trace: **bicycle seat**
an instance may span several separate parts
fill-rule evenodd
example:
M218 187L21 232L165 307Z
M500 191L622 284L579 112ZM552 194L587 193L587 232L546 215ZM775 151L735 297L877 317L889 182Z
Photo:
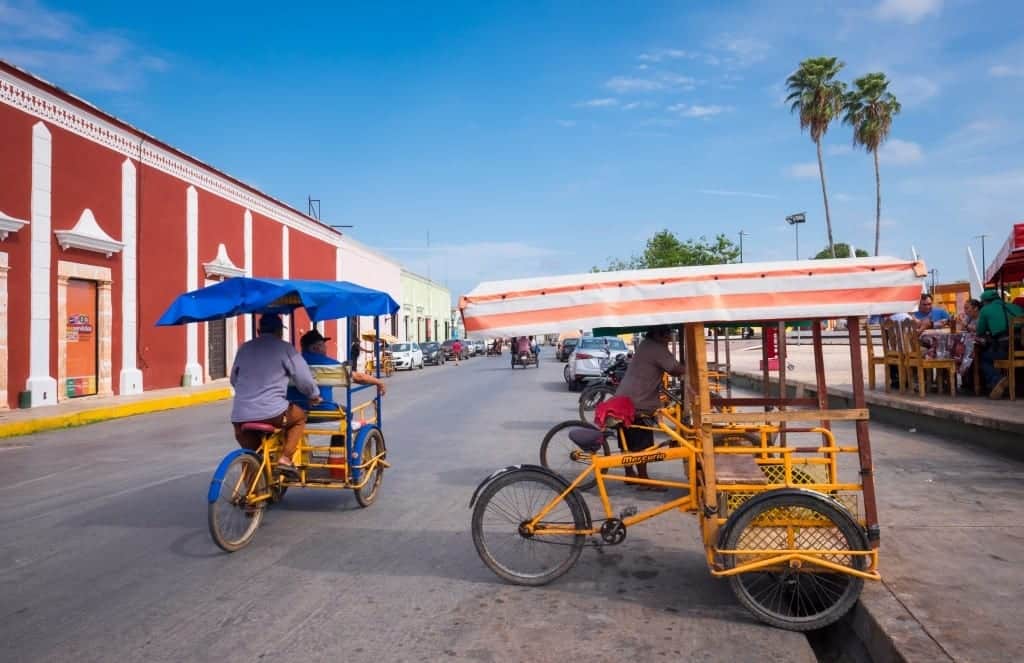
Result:
M580 427L572 429L569 433L570 440L583 450L592 453L596 452L601 449L602 443L604 436L603 431Z
M241 425L241 430L248 432L274 433L277 429L273 425L257 422L246 422Z

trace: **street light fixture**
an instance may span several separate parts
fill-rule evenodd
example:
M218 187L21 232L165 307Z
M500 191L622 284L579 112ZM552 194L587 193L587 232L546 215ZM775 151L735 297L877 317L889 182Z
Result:
M791 214L785 218L786 222L790 225L794 227L795 231L796 245L796 259L799 260L799 224L802 224L806 222L806 216L805 212Z
M743 238L750 235L742 230L739 233L739 246L740 252L739 256L740 260L740 264L744 262L743 255Z

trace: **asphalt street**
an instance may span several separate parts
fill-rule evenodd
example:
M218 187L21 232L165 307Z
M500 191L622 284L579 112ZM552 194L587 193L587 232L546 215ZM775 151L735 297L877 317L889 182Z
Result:
M205 499L210 476L219 459L234 447L226 403L143 416L14 440L0 451L0 657L12 661L341 660L406 661L629 660L815 660L804 637L760 625L736 602L726 583L712 578L705 567L694 517L672 513L635 528L626 544L602 553L586 549L578 565L563 578L543 588L512 587L494 576L480 561L471 542L469 499L477 484L499 466L537 461L539 441L552 423L575 416L576 397L565 390L560 365L548 356L539 369L510 369L506 358L480 358L393 376L385 402L384 423L390 462L377 503L361 510L349 492L294 489L268 513L254 541L242 551L227 555L214 546L207 531ZM621 485L620 500L642 506L647 497Z

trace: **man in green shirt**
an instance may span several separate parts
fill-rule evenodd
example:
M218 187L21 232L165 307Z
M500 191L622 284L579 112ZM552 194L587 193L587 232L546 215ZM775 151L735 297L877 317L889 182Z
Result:
M1008 323L1011 318L1024 315L1024 311L1017 305L1005 303L997 290L985 290L980 299L982 306L977 319L977 335L979 339L990 335L990 340L980 355L980 367L986 387L990 388L990 397L994 399L1002 398L1008 381L994 365L995 360L1008 358L1011 340L1009 334Z

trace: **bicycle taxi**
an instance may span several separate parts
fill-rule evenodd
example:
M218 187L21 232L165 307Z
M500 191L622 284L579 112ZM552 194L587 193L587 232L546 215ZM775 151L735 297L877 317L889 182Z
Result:
M309 366L318 385L344 389L344 402L326 403L309 411L304 436L293 459L299 474L299 480L288 480L272 471L282 444L281 431L263 423L244 424L264 435L259 451L236 449L226 455L214 472L208 493L208 519L211 536L218 546L231 553L251 542L269 504L279 501L290 487L352 490L359 505L366 508L376 499L387 463L382 424L382 404L380 395L372 385L353 385L348 365ZM399 305L386 293L345 282L271 279L236 277L179 296L158 321L157 325L177 325L221 319L244 314L290 314L303 307L311 322L356 316L373 316L375 329L379 334L379 316L395 314ZM352 398L365 389L373 389L373 397L355 405ZM373 357L380 377L379 346Z
M633 527L659 515L681 511L698 515L707 564L713 576L727 578L739 601L761 621L786 629L804 631L824 627L843 617L857 601L865 580L879 580L879 535L859 333L860 317L910 310L918 301L925 272L923 264L884 257L806 262L754 263L601 273L483 283L459 302L467 333L512 336L528 329L537 334L566 327L632 330L651 325L678 325L680 355L686 366L685 389L664 392L670 401L656 413L654 447L611 452L607 440L617 432L607 430L575 438L570 472L552 465L516 465L498 470L479 484L471 499L473 542L483 562L500 577L515 584L545 585L571 570L584 548L622 544ZM818 396L791 396L781 388L776 396L740 397L713 392L709 377L706 329L743 321L775 326L786 321L811 322ZM846 320L854 394L852 409L834 409L829 406L822 347L822 322L836 319ZM608 490L612 480L671 488L664 502L638 512L635 508L615 511ZM620 473L642 463L676 463L679 479L638 479ZM737 431L757 431L756 442L736 444ZM833 422L855 422L853 431L833 431ZM588 502L584 490L596 486L597 498Z

